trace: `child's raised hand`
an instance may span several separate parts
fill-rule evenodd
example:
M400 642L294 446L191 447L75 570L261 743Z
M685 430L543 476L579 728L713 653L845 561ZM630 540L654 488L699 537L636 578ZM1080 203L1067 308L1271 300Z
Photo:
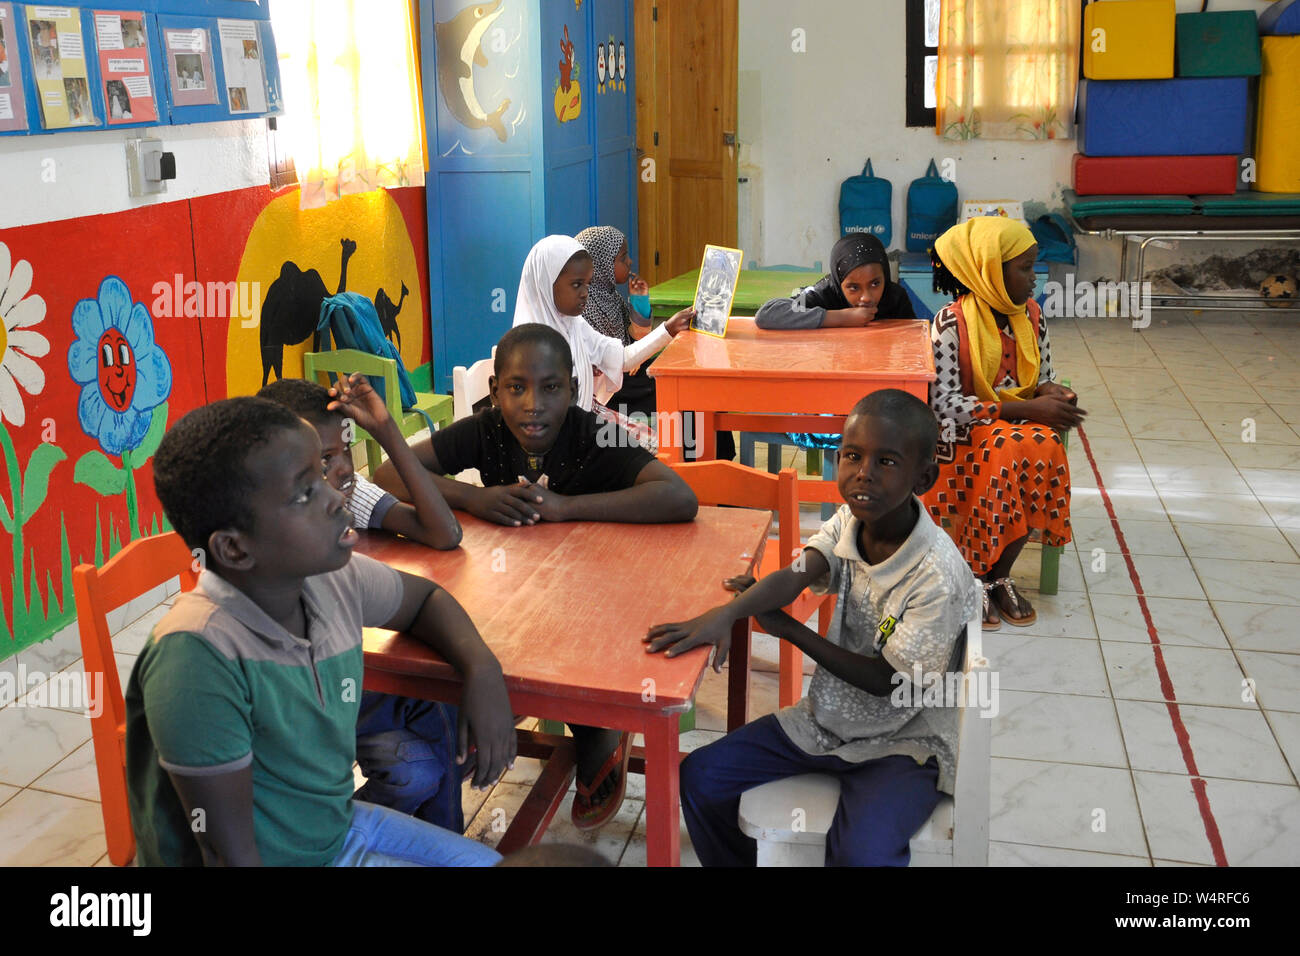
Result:
M354 373L346 379L340 379L338 385L330 388L328 393L336 399L328 404L328 410L341 412L355 421L358 426L373 434L382 426L391 420L387 407L379 395L375 392L366 376L359 373Z
M638 275L634 273L629 276L628 282L629 292L632 295L647 295L649 291L649 287L648 282Z
M697 313L694 307L681 310L664 323L670 335L674 337L682 331L688 328L691 322L695 317Z

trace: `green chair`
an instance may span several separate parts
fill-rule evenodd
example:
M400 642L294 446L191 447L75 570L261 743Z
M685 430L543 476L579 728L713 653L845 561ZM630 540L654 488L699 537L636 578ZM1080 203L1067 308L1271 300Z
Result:
M329 374L346 375L358 372L368 376L382 376L384 383L384 400L403 437L409 437L429 426L421 412L426 413L437 429L452 423L453 396L416 392L415 411L406 412L401 409L396 360L355 350L343 349L323 352L308 352L303 355L303 377L329 387L333 383ZM382 463L383 453L380 444L362 429L356 428L357 439L365 441L369 474L373 476Z
M751 260L747 267L752 270L767 271L806 271L822 272L822 261L818 260L813 263L811 267L806 266L786 264L766 265L758 265Z

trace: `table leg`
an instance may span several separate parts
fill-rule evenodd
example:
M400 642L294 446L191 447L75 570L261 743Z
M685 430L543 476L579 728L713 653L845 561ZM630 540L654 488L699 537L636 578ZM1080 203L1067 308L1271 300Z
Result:
M696 421L703 424L697 431L696 437L697 461L708 461L716 459L716 426L715 413L706 411L696 413Z
M669 463L680 463L684 461L683 439L684 429L683 415L680 409L671 403L670 397L663 394L668 390L663 383L657 383L660 393L656 421L657 441L660 456L665 456Z
M652 867L679 866L680 860L679 734L677 714L670 714L650 720L645 728L646 780L647 864Z
M747 618L733 622L732 637L728 662L728 691L727 728L728 732L738 729L747 722L749 695L750 661L752 618ZM787 645L782 641L782 650Z

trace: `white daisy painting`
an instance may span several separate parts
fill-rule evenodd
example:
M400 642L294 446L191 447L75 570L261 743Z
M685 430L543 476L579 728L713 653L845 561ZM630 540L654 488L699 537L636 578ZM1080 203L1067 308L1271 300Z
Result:
M44 320L47 306L41 296L28 294L32 285L33 271L29 262L23 258L13 264L9 247L0 241L0 420L20 427L25 423L26 415L23 393L36 396L45 388L45 373L34 360L48 354L50 346L46 337L32 329Z

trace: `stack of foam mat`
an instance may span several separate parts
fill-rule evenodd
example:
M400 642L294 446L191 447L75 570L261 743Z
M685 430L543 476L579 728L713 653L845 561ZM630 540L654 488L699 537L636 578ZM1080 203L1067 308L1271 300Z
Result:
M1246 151L1250 92L1249 77L1261 74L1261 55L1255 15L1249 11L1236 11L1176 14L1174 0L1099 0L1086 5L1083 41L1084 78L1080 87L1079 155L1075 158L1074 185L1077 195L1205 195L1234 193L1239 181L1239 156Z

